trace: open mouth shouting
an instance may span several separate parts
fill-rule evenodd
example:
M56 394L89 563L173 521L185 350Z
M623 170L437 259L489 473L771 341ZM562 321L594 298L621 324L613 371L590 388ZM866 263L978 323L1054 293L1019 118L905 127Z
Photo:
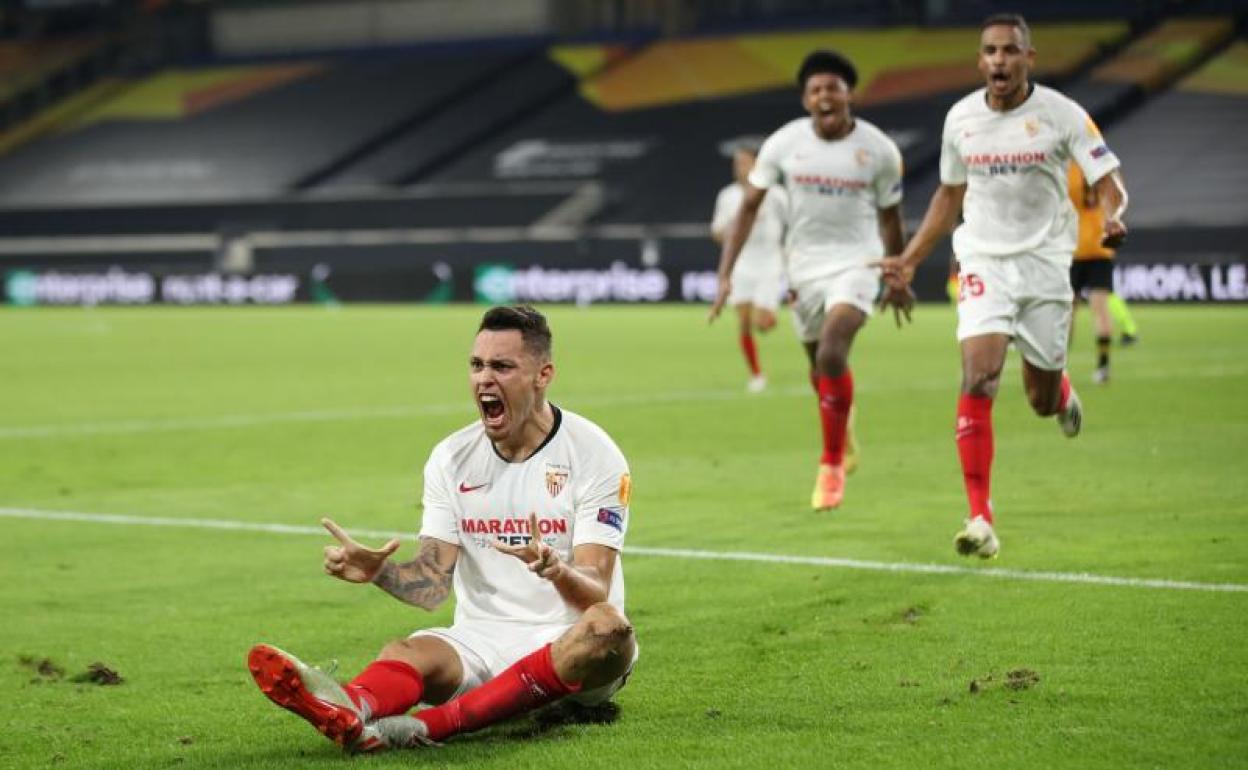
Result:
M813 118L821 136L826 139L838 138L848 131L850 120L844 105L831 102L819 101L813 108Z
M478 397L478 404L483 424L488 431L499 431L505 426L507 414L506 406L500 395L493 393L480 393Z
M822 123L834 123L839 121L842 117L842 110L838 109L838 106L829 101L821 101L816 106L816 118Z
M1002 70L992 71L989 76L989 83L992 89L998 93L1008 91L1011 85L1011 79L1008 73Z

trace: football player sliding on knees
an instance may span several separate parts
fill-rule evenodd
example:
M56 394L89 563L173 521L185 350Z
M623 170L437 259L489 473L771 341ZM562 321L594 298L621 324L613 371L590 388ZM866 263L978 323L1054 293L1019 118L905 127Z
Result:
M547 400L546 391L554 377L551 334L545 318L532 307L494 307L481 319L468 361L468 386L480 413L477 420L436 444L425 467L419 550L409 561L399 559L399 538L375 548L359 543L330 518L321 520L335 542L324 549L323 571L350 584L371 584L409 605L433 612L454 594L456 615L450 627L422 628L383 645L375 660L346 684L276 647L258 643L248 654L248 669L263 694L276 705L293 712L350 753L429 746L563 699L588 707L604 703L626 684L638 652L633 627L624 613L624 586L620 554L628 526L631 479L626 459L605 431L590 421Z

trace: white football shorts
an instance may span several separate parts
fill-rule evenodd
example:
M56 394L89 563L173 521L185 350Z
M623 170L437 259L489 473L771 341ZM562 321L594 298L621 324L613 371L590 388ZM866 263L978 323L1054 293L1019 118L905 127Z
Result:
M525 656L554 641L570 629L572 625L536 625L479 621L470 621L443 628L422 629L413 633L411 637L427 635L436 637L448 643L459 656L464 674L463 681L452 697L458 697L478 687L497 676ZM618 679L600 687L566 696L572 700L586 706L597 705L607 701L625 685L640 651L636 646L638 653L626 673Z
M727 305L732 306L750 303L759 308L775 311L779 304L783 289L782 275L778 265L773 269L762 268L738 262L731 275L731 288Z
M796 298L792 306L795 329L800 340L805 343L818 341L825 315L836 304L846 304L859 309L869 317L873 312L874 304L879 292L880 276L878 268L854 266L825 277L806 282L794 287Z
M1034 255L1017 255L1008 257L960 256L957 340L989 334L1003 334L1012 338L1021 355L1035 367L1045 370L1061 370L1066 366L1073 294L1071 287L1069 265Z

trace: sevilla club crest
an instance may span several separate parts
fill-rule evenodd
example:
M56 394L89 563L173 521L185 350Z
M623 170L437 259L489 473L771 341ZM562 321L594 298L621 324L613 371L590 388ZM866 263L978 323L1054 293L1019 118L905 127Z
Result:
M562 465L551 463L546 463L545 482L547 490L552 497L556 497L562 492L565 487L570 475L570 466Z

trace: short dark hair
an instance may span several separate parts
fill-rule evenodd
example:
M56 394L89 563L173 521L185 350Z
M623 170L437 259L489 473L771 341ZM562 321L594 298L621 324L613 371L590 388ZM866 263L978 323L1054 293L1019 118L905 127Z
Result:
M851 90L856 86L858 78L856 69L850 60L838 52L827 50L816 50L807 55L803 61L797 74L798 87L804 89L810 76L820 73L829 73L839 75Z
M496 306L487 311L482 318L478 331L498 331L515 330L519 331L525 348L541 360L550 360L552 351L552 335L545 316L531 306L525 305L516 306Z
M981 31L993 26L1009 26L1017 28L1021 33L1025 42L1029 45L1031 40L1030 33L1030 29L1025 19L1021 14L1013 13L997 13L989 16L981 23Z

